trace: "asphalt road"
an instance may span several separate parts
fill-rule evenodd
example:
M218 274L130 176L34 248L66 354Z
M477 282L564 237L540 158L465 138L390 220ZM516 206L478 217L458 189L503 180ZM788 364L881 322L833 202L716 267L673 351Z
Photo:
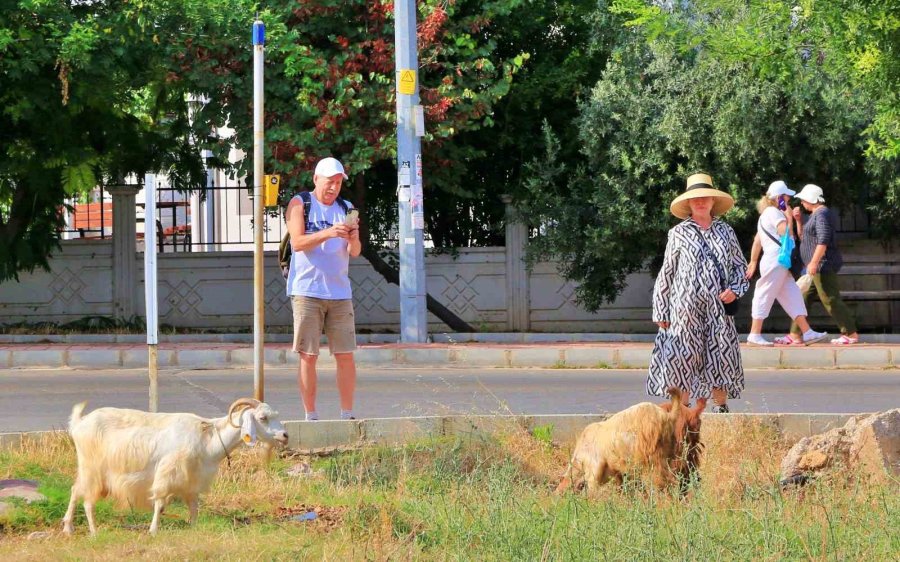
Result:
M363 369L358 379L356 417L390 417L445 414L529 414L613 412L648 399L644 392L645 370L481 369L396 369ZM0 432L43 430L65 427L73 403L88 400L90 408L112 406L145 409L148 404L147 373L141 370L95 371L55 370L0 370ZM870 412L900 407L900 370L849 371L845 370L770 370L746 372L747 386L742 398L731 402L732 412L815 412L842 413ZM187 411L210 417L224 415L227 405L235 398L252 395L253 370L166 370L160 372L160 410L165 411ZM282 420L303 418L296 382L296 372L291 369L267 369L266 374L266 401L280 411ZM318 411L323 419L337 418L339 411L333 369L320 369Z

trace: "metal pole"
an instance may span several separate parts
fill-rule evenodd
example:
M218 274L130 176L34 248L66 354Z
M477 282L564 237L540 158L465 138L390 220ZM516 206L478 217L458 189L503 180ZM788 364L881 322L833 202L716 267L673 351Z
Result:
M264 370L263 366L264 352L264 306L263 235L263 215L264 147L264 71L265 28L263 22L257 19L253 25L252 36L253 40L254 98L253 108L254 116L254 184L253 188L254 198L254 398L264 401Z
M396 102L397 118L398 197L400 237L400 278L401 342L425 343L427 338L426 295L424 264L424 208L423 204L421 144L416 132L413 108L419 104L416 20L416 0L396 0L395 5L395 31L397 90Z
M154 175L146 174L144 183L145 199L144 242L145 246L144 257L144 276L146 320L148 352L149 396L149 412L158 412L158 359L157 355L158 335L157 257L156 200L156 180Z
M214 171L209 168L209 161L212 156L212 151L206 150L203 154L205 168L207 176L206 189L204 230L203 234L205 243L205 248L207 252L211 252L215 250L213 242L215 238L215 209L214 180Z

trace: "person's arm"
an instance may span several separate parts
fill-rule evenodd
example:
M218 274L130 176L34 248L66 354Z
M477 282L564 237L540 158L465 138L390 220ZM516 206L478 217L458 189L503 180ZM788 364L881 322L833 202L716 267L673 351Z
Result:
M358 257L361 253L361 241L359 237L359 227L358 223L354 225L350 231L348 247L350 256L353 257Z
M803 234L803 221L801 208L799 206L792 209L792 216L796 225L796 230L797 240L802 240Z
M653 299L653 322L665 330L670 324L669 314L670 310L670 292L673 285L677 266L679 254L673 228L669 233L662 267L659 272L654 286Z
M762 250L761 242L759 232L754 236L754 241L751 250L751 254L750 261L747 267L745 278L748 280L752 278L756 271Z
M306 235L305 228L304 206L302 200L295 198L290 201L286 211L287 224L290 235L292 251L297 252L306 251L319 245L328 239L338 237L346 239L350 239L350 226L343 224L337 224L323 230Z
M815 249L812 257L810 261L807 265L807 272L811 275L816 275L818 271L821 261L825 254L827 249L827 246L823 244L818 244Z
M816 245L812 258L807 266L807 270L810 275L816 275L827 250L828 245L832 243L834 234L832 227L825 210L823 210L814 214L810 219L816 221L814 225L815 229Z
M745 273L748 267L746 260L742 251L736 235L733 230L729 226L729 252L727 257L730 263L730 277L727 289L720 294L720 298L723 302L727 303L745 294L749 288L749 283Z

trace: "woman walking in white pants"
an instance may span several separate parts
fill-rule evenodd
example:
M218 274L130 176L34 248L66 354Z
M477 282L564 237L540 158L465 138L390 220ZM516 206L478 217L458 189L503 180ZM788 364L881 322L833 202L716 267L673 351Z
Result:
M763 324L776 300L802 330L802 339L797 340L789 334L774 341L778 344L797 344L808 345L824 338L828 334L812 330L807 320L807 311L802 294L789 269L778 263L778 255L781 247L780 240L785 232L790 232L793 237L793 221L792 210L788 204L790 198L796 193L780 180L772 183L757 205L760 215L758 223L758 231L755 238L747 271L747 279L751 278L759 265L760 277L755 286L751 311L752 321L750 333L747 339L748 344L764 346L774 345L762 336ZM760 260L760 249L763 256Z

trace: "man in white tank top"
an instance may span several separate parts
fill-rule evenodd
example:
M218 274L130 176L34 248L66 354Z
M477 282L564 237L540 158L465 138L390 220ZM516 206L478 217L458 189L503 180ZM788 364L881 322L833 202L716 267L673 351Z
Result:
M337 382L341 405L341 419L353 419L353 402L356 374L353 352L356 348L355 324L349 276L349 258L361 254L358 224L352 205L339 199L343 180L348 178L339 160L329 157L318 162L313 175L314 190L309 205L309 217L305 216L304 202L299 195L292 198L285 212L292 251L287 284L287 293L291 298L294 320L293 351L300 354L298 382L307 420L317 420L316 401L317 377L316 365L323 328L337 367Z

